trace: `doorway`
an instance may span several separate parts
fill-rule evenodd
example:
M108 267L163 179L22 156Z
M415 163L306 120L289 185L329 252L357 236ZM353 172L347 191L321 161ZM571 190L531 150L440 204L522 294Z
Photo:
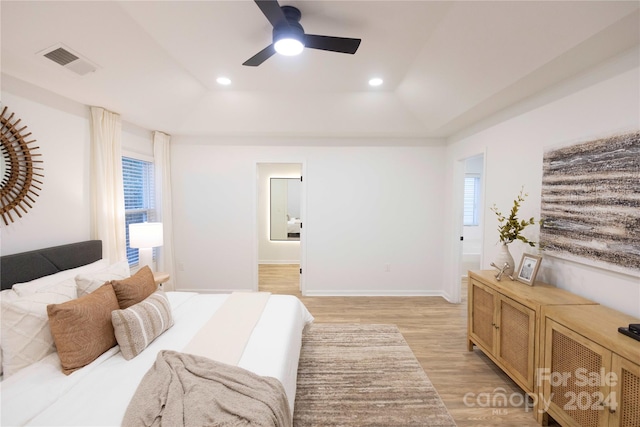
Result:
M303 227L304 211L303 207L304 193L302 182L302 173L303 165L299 163L257 163L256 177L257 197L256 221L257 225L257 250L258 290L262 283L268 284L269 290L277 292L278 282L287 283L286 289L291 289L291 285L295 280L298 290L302 289L301 275L303 260L302 252L304 237Z
M484 188L484 154L480 154L464 160L464 178L462 223L463 225L461 254L460 275L466 279L469 270L479 270L482 264L483 240Z

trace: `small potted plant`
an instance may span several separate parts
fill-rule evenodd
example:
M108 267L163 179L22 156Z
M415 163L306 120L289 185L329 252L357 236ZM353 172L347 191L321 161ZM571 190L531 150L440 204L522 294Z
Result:
M508 217L502 214L495 204L490 209L497 215L499 224L498 230L501 244L501 248L495 263L498 268L502 268L506 262L510 266L503 271L506 275L512 275L515 267L513 258L509 251L508 245L514 241L518 240L534 248L538 243L530 240L522 234L525 228L536 223L535 219L532 217L528 220L519 220L517 214L522 203L529 194L524 193L524 187L522 187L515 201Z

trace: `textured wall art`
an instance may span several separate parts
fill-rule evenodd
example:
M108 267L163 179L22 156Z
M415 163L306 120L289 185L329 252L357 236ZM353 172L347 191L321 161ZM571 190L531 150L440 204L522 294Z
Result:
M640 130L544 152L541 215L542 221L540 241L548 254L640 277Z

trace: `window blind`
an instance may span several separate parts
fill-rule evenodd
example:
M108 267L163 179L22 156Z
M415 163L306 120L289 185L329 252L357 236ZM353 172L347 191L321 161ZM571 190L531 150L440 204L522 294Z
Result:
M464 182L464 211L463 222L464 226L475 226L479 225L479 213L478 215L479 208L480 180L480 176L466 176Z
M156 217L155 191L154 184L154 166L152 162L126 157L122 157L122 162L125 206L126 240L127 258L130 266L138 265L139 259L138 248L130 248L129 229L129 224L155 221Z

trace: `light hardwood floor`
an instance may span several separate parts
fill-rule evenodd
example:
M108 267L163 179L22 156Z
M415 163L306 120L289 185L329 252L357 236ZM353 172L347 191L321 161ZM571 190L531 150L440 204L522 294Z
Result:
M459 427L504 426L537 426L531 409L525 410L524 405L519 405L524 394L520 388L500 370L479 350L468 352L466 348L467 309L465 288L462 304L451 304L439 297L302 297L299 288L298 265L259 265L259 289L277 294L292 294L299 297L319 323L376 323L397 325L413 352L439 393ZM505 399L513 403L506 406L492 405L491 401L501 402Z

